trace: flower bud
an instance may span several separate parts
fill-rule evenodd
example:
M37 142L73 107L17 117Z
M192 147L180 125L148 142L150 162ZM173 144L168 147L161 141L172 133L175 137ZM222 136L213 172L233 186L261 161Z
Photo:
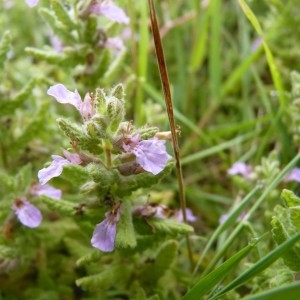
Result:
M124 106L124 101L120 100L113 96L108 98L107 107L107 112L111 122L110 125L111 130L114 131L119 127L120 122L122 122L125 113Z
M99 89L96 89L95 97L96 107L97 105L97 110L100 114L104 114L106 111L106 96L104 91L105 90L97 88Z
M124 88L122 84L119 84L115 86L111 92L111 94L114 98L115 97L120 100L124 101L124 95L125 97Z

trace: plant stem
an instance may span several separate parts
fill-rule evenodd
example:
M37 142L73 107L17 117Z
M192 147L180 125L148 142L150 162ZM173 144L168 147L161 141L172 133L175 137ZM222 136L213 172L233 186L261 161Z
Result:
M172 135L173 147L176 163L177 177L179 189L179 196L183 217L184 222L187 222L186 211L186 203L184 187L183 180L183 176L180 158L180 153L177 135L174 115L173 110L172 100L169 81L167 69L159 30L157 21L156 16L155 8L152 0L148 0L150 11L151 24L155 47L158 64L165 100L168 116L171 131ZM190 238L188 234L186 234L186 240L188 252L191 268L192 271L194 267Z

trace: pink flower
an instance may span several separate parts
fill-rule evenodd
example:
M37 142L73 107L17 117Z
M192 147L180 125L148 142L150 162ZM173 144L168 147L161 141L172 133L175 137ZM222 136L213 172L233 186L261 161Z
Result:
M290 173L286 175L283 181L287 182L291 181L300 182L300 168L296 168L298 167L294 168L293 168Z
M136 160L139 165L145 170L155 175L161 172L165 167L168 161L171 157L166 151L165 142L164 140L160 140L156 137L146 140L139 141L140 135L138 134L133 137L130 137L123 145L124 150L132 153L136 156Z
M100 223L96 225L91 241L92 246L104 252L110 252L114 250L115 239L116 235L116 225L120 217L119 212L118 210L117 213L116 213L112 211L105 213L106 218Z
M100 2L93 4L90 8L90 12L98 15L100 14L113 21L115 21L119 23L129 24L129 18L122 9L118 7L111 1L100 1Z
M74 106L80 113L84 118L90 118L94 113L94 111L89 94L88 93L85 97L83 102L77 90L73 92L69 91L63 84L55 84L57 85L52 86L48 89L47 94L54 97L55 98L57 102L65 104L70 104Z
M39 1L40 0L27 0L25 1L29 7L33 7L37 5Z
M42 184L39 183L31 187L30 193L33 195L43 195L56 199L61 199L61 197L62 193L60 189L57 189L47 184L42 185Z
M252 167L249 165L243 162L235 162L230 169L228 169L227 173L230 175L238 175L238 174L243 176L244 178L248 178L248 177L252 170Z
M17 216L20 222L24 225L31 228L34 228L39 226L42 220L42 216L40 210L36 207L30 203L28 202L26 198L19 198L14 200L13 209Z
M48 181L54 177L58 177L62 173L64 164L65 165L72 164L79 164L82 162L80 156L77 154L73 154L63 149L63 153L66 158L56 155L52 155L53 160L51 164L46 168L41 169L38 173L38 176L40 184L43 185L48 182Z

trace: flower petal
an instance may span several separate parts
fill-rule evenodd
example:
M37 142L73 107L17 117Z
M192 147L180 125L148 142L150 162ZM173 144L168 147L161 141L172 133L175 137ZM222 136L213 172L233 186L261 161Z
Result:
M228 169L227 173L230 175L238 175L238 174L243 176L244 178L248 178L248 177L252 170L252 167L249 165L243 162L235 162L230 169Z
M31 228L34 228L39 226L42 220L42 215L39 209L30 203L24 198L19 198L21 199L16 199L13 206L13 210L14 210L20 222L24 225Z
M300 168L293 168L289 174L288 173L284 179L285 182L291 181L300 182Z
M72 92L67 89L63 84L57 84L53 86L52 86L48 89L47 94L54 97L55 98L57 102L65 104L66 103L71 104L77 108L79 111L82 102L79 94L76 89L75 92Z
M161 172L165 167L168 160L172 157L166 152L165 141L159 140L155 137L148 140L144 140L139 142L138 146L131 151L136 155L136 159L137 163L141 165L143 169L155 175Z
M80 114L85 118L90 118L94 115L93 106L92 108L91 98L89 94L87 93L85 96L84 100L81 104L79 110Z
M53 155L52 157L53 159L52 163L46 168L41 169L38 173L38 176L40 184L44 185L46 183L51 179L54 177L58 177L62 173L63 169L63 166L71 163L66 159L65 159L62 157L57 155Z
M78 164L82 163L82 161L80 157L81 156L76 153L71 153L68 151L64 149L62 151L67 160L72 164Z
M62 191L59 189L57 189L47 184L42 185L42 184L39 183L31 187L30 193L33 195L44 195L58 200L61 199Z
M107 220L105 219L104 221L97 225L94 231L91 242L93 247L97 248L102 251L105 252L109 252L113 251L114 247L116 232L116 224L112 224Z
M33 7L37 5L39 1L40 0L27 0L25 1L29 7Z
M91 241L92 246L104 252L110 252L114 250L115 239L116 235L116 227L117 222L119 219L119 214L118 212L116 216L112 212L108 212L104 221L96 225Z
M97 14L101 14L105 16L107 18L111 20L115 21L119 23L129 24L129 18L122 9L117 6L111 2L107 3L97 3L91 6L90 11L92 13Z

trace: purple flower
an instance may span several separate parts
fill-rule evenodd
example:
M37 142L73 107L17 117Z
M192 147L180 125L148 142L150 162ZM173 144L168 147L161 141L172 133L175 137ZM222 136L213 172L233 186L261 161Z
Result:
M107 48L114 49L112 50L121 51L125 49L125 47L123 41L120 37L114 37L110 38L107 38L104 43L103 46Z
M42 185L42 184L39 183L31 187L30 192L33 195L44 195L58 200L62 198L61 197L62 193L60 189L57 189L47 184Z
M228 169L227 173L230 175L238 175L238 174L243 176L244 178L248 178L249 175L252 171L252 167L249 165L243 162L235 162L230 169Z
M50 34L49 38L50 42L50 43L55 50L60 53L61 52L63 51L63 45L59 38L53 34Z
M62 173L64 164L65 165L72 164L79 164L82 162L80 156L77 154L73 154L63 149L63 153L66 158L56 155L52 155L53 160L51 164L46 168L41 169L38 173L38 176L40 184L43 185L48 182L48 181L54 177L57 177Z
M223 213L219 219L219 224L223 224L228 218L229 217L229 213L225 213L224 215ZM237 221L241 221L246 217L247 213L245 211L241 213L237 219Z
M197 221L197 217L195 216L190 208L186 208L186 218L188 222L193 222ZM182 222L184 221L182 210L181 209L179 210L175 213L174 217L177 221Z
M111 211L105 214L106 218L100 223L96 225L91 241L92 246L104 252L110 252L114 250L115 239L116 235L116 225L120 217L119 212L119 211L115 212Z
M28 202L26 198L19 198L14 200L13 209L17 216L20 222L24 225L31 228L34 228L39 226L42 220L42 216L40 210L36 207L30 203Z
M293 168L290 173L286 175L283 181L287 182L292 181L300 182L300 168Z
M122 9L115 5L113 2L109 1L102 1L92 5L90 8L90 12L98 15L100 14L113 21L115 21L119 23L129 24L129 18Z
M40 0L27 0L25 1L29 7L33 7L37 5L39 1Z
M166 151L165 142L164 140L160 140L156 137L146 140L139 141L140 135L138 134L133 137L128 138L128 139L123 145L124 150L132 153L136 156L136 160L139 165L145 170L155 175L161 172L165 167L168 161L171 157Z
M81 113L82 117L86 118L90 118L94 113L94 110L92 105L90 96L87 94L84 99L84 101L82 101L80 96L77 90L73 92L69 91L63 84L57 84L53 86L52 86L48 89L47 94L54 97L55 98L57 102L65 104L70 104L74 106Z

